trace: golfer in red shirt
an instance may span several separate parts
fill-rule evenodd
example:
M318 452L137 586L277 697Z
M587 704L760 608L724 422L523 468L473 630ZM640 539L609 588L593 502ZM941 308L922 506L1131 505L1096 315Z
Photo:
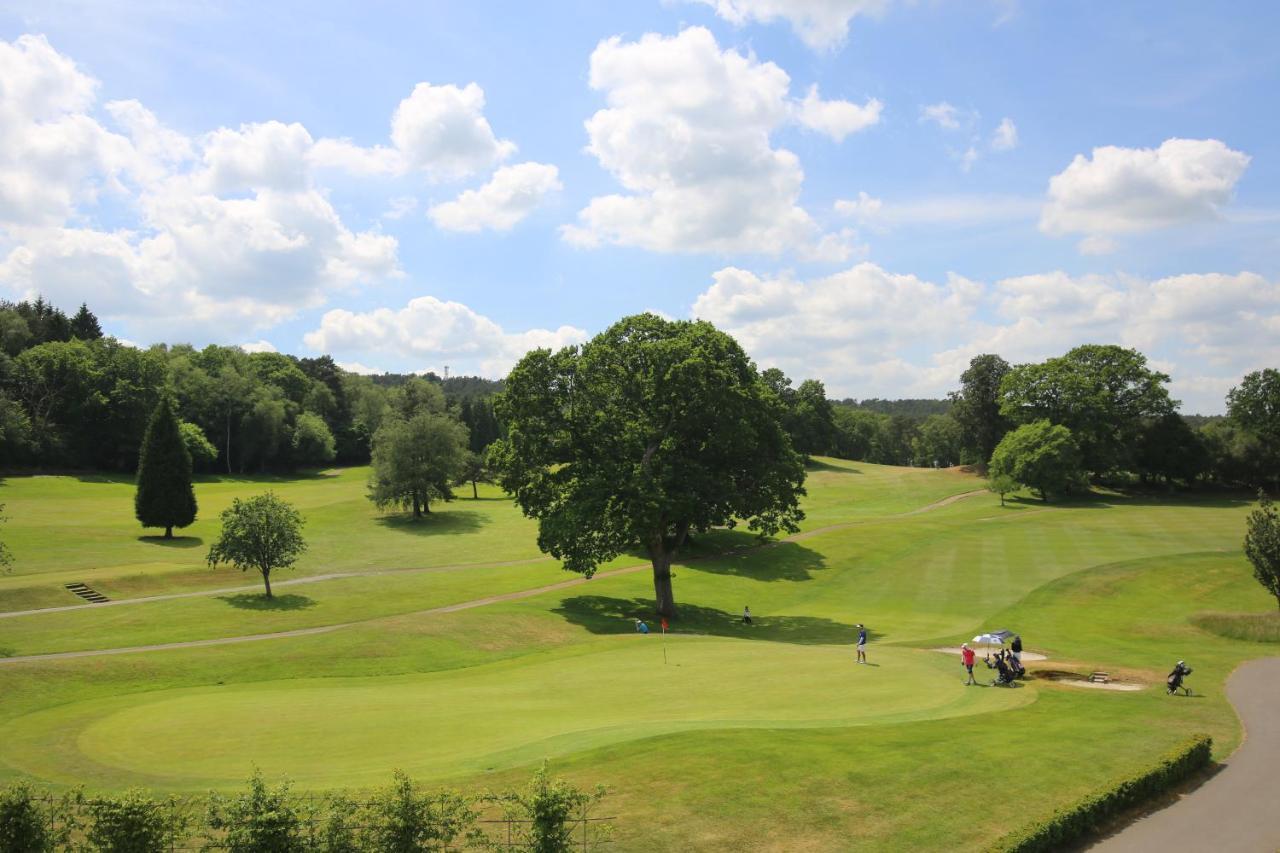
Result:
M968 673L968 680L965 685L971 685L976 683L973 673L973 668L975 661L975 652L966 645L968 644L962 644L961 650L962 662Z

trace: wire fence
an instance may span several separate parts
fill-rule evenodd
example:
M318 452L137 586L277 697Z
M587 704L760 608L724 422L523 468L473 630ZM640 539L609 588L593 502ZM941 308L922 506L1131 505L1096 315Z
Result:
M349 800L343 796L291 795L287 804L292 816L285 821L273 816L275 844L261 846L262 850L351 851L379 851L381 846L360 840L395 833L418 840L402 849L429 851L522 851L535 849L530 839L536 824L547 822L511 814L511 803L503 797L484 797L468 800L466 814L437 821L399 814L374 815L386 802ZM155 853L188 853L234 849L227 836L246 827L210 820L210 797L191 796L148 800L152 827L163 827L149 843L133 843L125 849ZM75 793L60 795L43 792L29 798L52 844L45 848L65 853L87 853L105 848L92 840L93 828L101 818L93 812L94 798ZM559 819L554 830L560 842L553 846L540 845L537 849L587 853L602 850L615 841L613 816L598 816L588 807ZM0 853L8 851L0 837ZM19 846L14 853L31 853ZM291 841L281 843L286 834Z

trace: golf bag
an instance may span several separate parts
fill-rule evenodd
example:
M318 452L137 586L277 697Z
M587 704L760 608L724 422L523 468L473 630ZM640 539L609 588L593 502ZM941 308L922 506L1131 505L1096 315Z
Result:
M993 660L989 658L983 659L988 668L997 670L997 678L991 682L993 686L1008 686L1012 684L1015 678L1014 673L1002 654L998 654Z
M1025 677L1026 673L1025 667L1021 663L1015 655L1006 655L1006 662L1010 669L1012 677L1016 679L1020 679Z
M1167 693L1170 695L1176 694L1179 689L1183 690L1185 695L1190 695L1191 691L1189 687L1184 686L1184 678L1192 672L1192 669L1188 667L1178 667L1167 677Z

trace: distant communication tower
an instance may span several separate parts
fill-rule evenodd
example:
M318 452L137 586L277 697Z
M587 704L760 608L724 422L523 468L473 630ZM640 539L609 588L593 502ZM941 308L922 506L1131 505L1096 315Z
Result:
M448 365L444 365L444 378L446 381L449 377L449 367Z

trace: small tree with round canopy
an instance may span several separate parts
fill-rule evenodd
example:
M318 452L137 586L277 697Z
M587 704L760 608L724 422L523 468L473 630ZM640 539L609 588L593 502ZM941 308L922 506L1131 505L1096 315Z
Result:
M266 598L272 598L270 575L274 570L291 567L307 547L301 533L304 522L297 510L287 502L269 492L246 500L237 498L221 515L222 528L217 540L211 547L206 561L212 567L228 562L243 572L251 568L262 574Z

